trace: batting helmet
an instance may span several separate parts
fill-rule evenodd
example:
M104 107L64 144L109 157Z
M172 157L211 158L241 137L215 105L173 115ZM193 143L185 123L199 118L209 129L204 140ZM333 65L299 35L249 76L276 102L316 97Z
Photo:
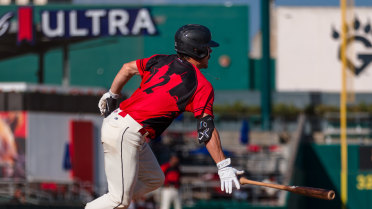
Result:
M175 51L179 53L184 54L193 58L201 59L208 55L208 47L217 47L220 45L211 39L211 35L210 30L206 27L201 25L195 24L189 24L185 25L178 29L175 35Z

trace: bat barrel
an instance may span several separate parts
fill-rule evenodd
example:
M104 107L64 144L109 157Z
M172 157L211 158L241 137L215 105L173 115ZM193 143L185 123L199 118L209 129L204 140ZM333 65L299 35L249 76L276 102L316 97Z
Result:
M312 197L317 198L328 200L333 200L335 197L335 192L332 190L328 190L319 188L315 188L299 186L291 186L268 183L250 180L243 177L240 178L240 183L244 185L245 184L250 184L255 185L268 187L287 191L299 194Z
M295 193L311 197L316 198L318 198L326 200L333 200L335 197L335 193L333 190L329 190L318 188L307 187L299 186L290 186L283 190L286 190Z

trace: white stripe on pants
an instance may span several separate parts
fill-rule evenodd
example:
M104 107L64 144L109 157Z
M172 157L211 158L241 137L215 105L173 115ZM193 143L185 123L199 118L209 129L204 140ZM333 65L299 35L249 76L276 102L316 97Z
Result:
M102 135L101 139L103 144L105 168L108 184L108 193L88 203L85 208L88 209L102 209L127 208L130 204L132 198L137 198L147 193L156 189L162 185L164 181L164 175L149 145L145 141L145 139L138 131L143 127L127 114L124 118L117 113L121 112L117 110L104 119L102 127Z

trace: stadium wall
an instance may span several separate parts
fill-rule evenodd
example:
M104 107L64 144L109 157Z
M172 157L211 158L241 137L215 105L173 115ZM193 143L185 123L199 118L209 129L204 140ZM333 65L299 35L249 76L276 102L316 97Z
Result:
M248 62L248 54L249 44L248 40L249 28L249 6L239 5L228 6L220 5L197 5L151 6L137 7L125 5L105 6L50 5L45 6L32 6L34 26L40 28L42 11L50 11L52 17L59 11L79 11L101 9L132 9L147 8L150 12L156 28L156 33L151 35L140 35L92 37L88 40L69 45L70 85L79 86L97 86L108 88L117 72L121 67L123 63L155 54L165 54L174 53L174 34L179 27L185 24L193 23L204 24L210 28L214 39L220 43L220 47L213 50L209 69L202 72L212 83L216 89L234 90L239 89L247 89L251 86L250 69ZM19 81L37 84L38 54L26 54L0 61L0 81L13 82ZM46 52L44 58L45 70L45 84L62 84L63 68L63 51L60 46ZM0 17L9 12L16 14L19 7L13 6L0 7ZM133 78L125 88L133 91L139 84L139 78ZM227 56L231 63L225 67L219 64L219 60ZM17 24L17 14L9 21ZM78 25L86 24L87 18L83 22L78 21ZM0 40L10 32L0 35ZM14 41L14 48L20 46Z
M340 154L341 149L339 144L333 145L324 145L304 142L301 147L298 153L294 174L293 183L291 184L325 188L336 190L336 199L333 201L327 201L300 196L291 194L288 203L288 208L298 208L300 205L302 209L313 208L325 209L332 208L341 208L340 191L340 171L341 169ZM370 197L372 194L372 190L371 181L372 177L371 150L371 146L361 145L348 145L348 152L348 203L347 208L352 209L366 209L372 207L372 201Z

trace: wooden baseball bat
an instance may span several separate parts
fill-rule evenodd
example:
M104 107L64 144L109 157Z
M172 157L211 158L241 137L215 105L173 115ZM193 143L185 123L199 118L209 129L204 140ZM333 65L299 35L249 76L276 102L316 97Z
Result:
M266 183L247 179L241 176L240 181L241 185L248 184L262 186L278 189L283 190L302 195L308 196L310 197L323 199L328 200L333 200L335 197L335 192L332 190L328 190L319 188L315 188L299 186L294 186L282 185L271 183Z

